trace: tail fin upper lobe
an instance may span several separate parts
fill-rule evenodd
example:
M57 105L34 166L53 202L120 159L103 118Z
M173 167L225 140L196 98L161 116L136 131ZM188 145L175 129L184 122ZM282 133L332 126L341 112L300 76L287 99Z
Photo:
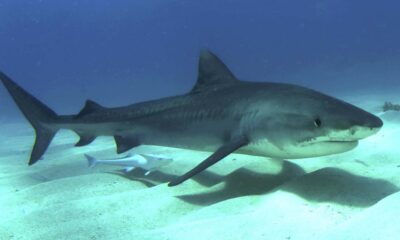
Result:
M12 80L6 75L0 71L0 79L16 103L23 114L33 127L35 131L36 135L36 139L32 151L29 163L31 165L37 162L45 152L56 133L58 129L50 126L52 122L53 124L58 118L57 114L52 110L33 96L23 89Z

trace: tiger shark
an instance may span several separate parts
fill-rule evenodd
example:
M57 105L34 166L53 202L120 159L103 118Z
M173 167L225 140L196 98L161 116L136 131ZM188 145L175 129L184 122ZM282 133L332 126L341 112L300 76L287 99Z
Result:
M83 146L92 142L96 137L106 135L114 137L118 154L140 145L155 145L182 148L212 152L209 157L186 173L170 182L168 186L176 186L211 166L233 152L279 159L297 159L329 155L345 152L355 148L360 140L377 133L383 124L380 118L351 104L308 88L291 84L271 82L251 82L239 80L218 57L208 50L202 50L200 56L197 82L191 90L186 94L133 104L121 107L106 108L90 100L86 101L84 108L77 115L58 115L43 103L23 89L6 75L0 72L0 79L26 118L35 129L36 139L30 156L29 165L36 163L45 152L56 133L60 129L71 129L81 137L75 146Z

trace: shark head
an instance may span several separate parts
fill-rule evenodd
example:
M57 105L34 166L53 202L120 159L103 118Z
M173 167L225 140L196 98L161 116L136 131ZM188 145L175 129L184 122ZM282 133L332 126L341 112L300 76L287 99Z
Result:
M310 89L295 85L285 84L269 84L265 91L261 90L258 94L259 99L256 104L252 109L257 109L256 123L253 122L254 130L251 136L256 139L253 147L262 148L265 143L271 145L265 149L274 149L267 154L279 158L301 158L321 156L344 152L355 148L360 140L377 133L383 124L382 120L376 116L361 109L353 105Z
M232 105L231 112L242 117L238 133L235 135L242 135L249 139L249 143L238 151L243 153L289 159L321 156L344 152L355 148L360 140L377 133L384 123L376 116L348 103L314 90L297 85L281 83L261 82L256 83L239 80L219 58L207 50L201 52L199 64L199 73L198 80L192 91L193 95L200 92L213 93L231 100Z

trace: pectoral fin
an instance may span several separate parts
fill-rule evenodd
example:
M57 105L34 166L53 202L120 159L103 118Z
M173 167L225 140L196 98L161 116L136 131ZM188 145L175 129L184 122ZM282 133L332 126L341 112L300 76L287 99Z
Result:
M137 137L133 136L114 136L115 141L117 148L117 153L119 154L127 151L131 149L140 145L141 144Z
M245 137L241 137L232 140L221 147L209 157L194 168L185 174L175 179L168 184L168 186L175 186L183 182L201 172L219 161L231 153L232 153L241 147L245 146L249 143L248 139Z

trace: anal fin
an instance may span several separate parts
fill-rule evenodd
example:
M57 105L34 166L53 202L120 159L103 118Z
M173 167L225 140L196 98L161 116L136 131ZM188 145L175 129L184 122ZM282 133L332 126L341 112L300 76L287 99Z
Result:
M175 186L185 181L206 169L219 161L231 153L232 153L238 149L248 144L249 140L245 137L241 137L233 140L220 147L220 148L209 157L194 168L188 172L181 176L175 179L168 184L168 186Z

